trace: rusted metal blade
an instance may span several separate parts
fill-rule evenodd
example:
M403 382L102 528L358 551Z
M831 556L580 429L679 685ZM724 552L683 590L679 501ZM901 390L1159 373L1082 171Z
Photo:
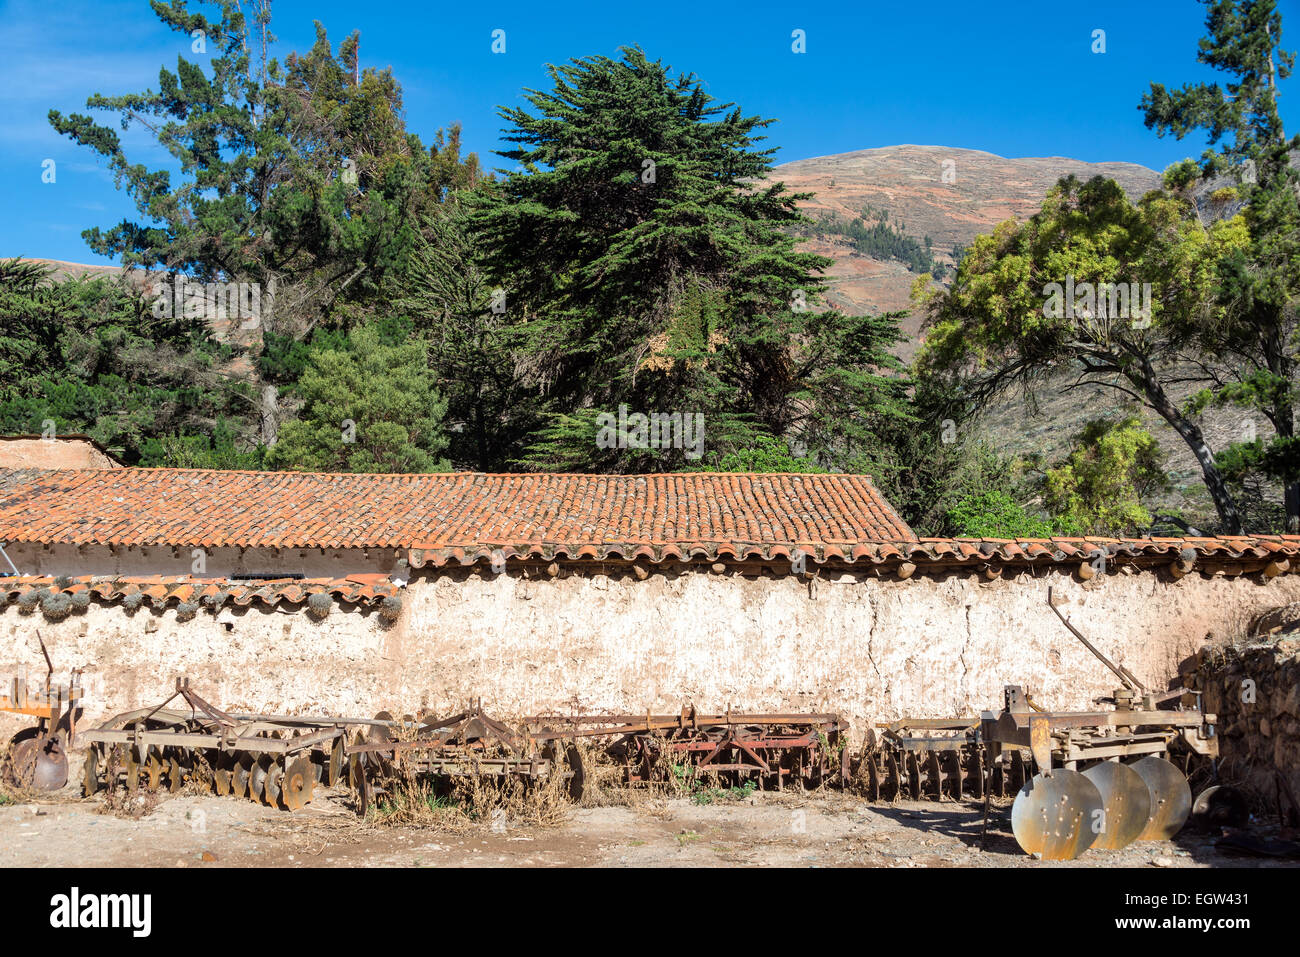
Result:
M177 753L173 750L167 760L167 777L169 788L173 793L181 790L184 785L187 774Z
M284 768L277 762L272 762L267 769L263 790L264 803L271 807L281 808L282 788L282 783L284 775Z
M249 792L251 799L259 803L265 804L269 803L265 787L272 760L267 756L262 756L252 767L249 778Z
M1189 785L1185 777L1171 762L1151 754L1129 766L1145 780L1150 794L1150 814L1146 826L1136 840L1167 840L1176 835L1187 820L1192 808L1192 797Z
M1104 814L1101 830L1091 846L1098 849L1120 849L1135 841L1145 828L1150 816L1150 802L1149 789L1141 776L1129 766L1118 762L1102 761L1082 773L1096 786L1102 797Z
M229 796L233 789L233 773L236 762L234 756L228 753L222 753L217 758L213 774L213 789L218 796Z
M94 796L100 789L99 775L100 765L100 755L97 747L91 746L87 750L83 766L82 788L83 796L88 797Z
M315 778L309 759L300 756L291 760L281 782L281 797L284 804L290 811L299 810L311 801Z
M339 734L335 739L330 751L326 764L325 779L325 784L330 787L336 786L344 770L344 758L345 734Z
M253 764L250 757L245 756L237 759L231 770L231 794L239 798L250 797L250 781Z
M164 770L161 754L156 746L149 746L145 760L144 767L147 778L147 786L150 791L157 791L161 782Z
M1093 824L1103 812L1102 798L1096 786L1082 774L1064 769L1054 769L1050 778L1037 773L1018 793L1012 808L1012 829L1018 843L1028 853L1043 860L1070 860L1076 858L1091 846L1096 836Z

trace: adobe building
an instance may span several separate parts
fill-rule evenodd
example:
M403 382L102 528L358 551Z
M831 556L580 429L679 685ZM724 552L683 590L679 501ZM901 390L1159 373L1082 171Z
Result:
M367 716L379 710L451 712L476 696L499 718L556 710L674 711L689 700L705 710L839 711L858 729L900 716L972 715L1000 704L1005 683L1024 684L1046 708L1085 708L1114 687L1114 678L1067 632L1047 604L1048 587L1076 627L1150 686L1165 688L1205 642L1243 637L1260 614L1300 598L1300 537L990 540L918 539L864 476L702 473L622 476L561 474L358 475L150 469L23 469L0 469L0 674L39 664L38 630L60 671L84 667L89 718L161 702L182 674L211 702L238 710Z

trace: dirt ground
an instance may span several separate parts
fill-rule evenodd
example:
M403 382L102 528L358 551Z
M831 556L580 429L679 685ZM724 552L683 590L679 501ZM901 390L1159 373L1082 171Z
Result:
M981 842L981 804L909 802L876 805L841 793L800 795L762 792L702 805L685 798L643 798L634 806L573 808L561 825L523 828L501 820L450 830L358 822L342 791L321 793L309 808L292 815L239 799L165 794L150 812L137 819L106 813L101 799L67 799L0 806L0 866L322 867L495 867L603 866L616 867L770 866L775 867L1136 867L1295 866L1300 863L1246 858L1216 851L1212 837L1185 832L1174 841L1135 844L1121 851L1089 851L1078 860L1060 864L1035 861L1020 851L1009 831L1009 803L993 809L986 839Z

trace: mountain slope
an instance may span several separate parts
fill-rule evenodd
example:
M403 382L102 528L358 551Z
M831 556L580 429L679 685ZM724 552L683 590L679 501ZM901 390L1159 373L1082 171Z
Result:
M810 219L821 220L834 216L849 222L867 209L888 212L890 220L915 240L931 239L934 260L952 267L954 246L965 246L1006 219L1026 219L1038 210L1047 191L1060 177L1072 174L1083 180L1099 175L1116 179L1134 200L1160 184L1159 173L1134 163L1090 163L1062 157L1012 159L981 151L935 146L899 145L800 160L778 166L772 176L796 191L816 194L801 206ZM836 260L830 271L829 301L853 313L906 310L914 274L899 262L858 254L844 238L810 239L805 248ZM916 337L919 323L911 317L902 324L910 336ZM914 354L915 342L900 350L905 359Z

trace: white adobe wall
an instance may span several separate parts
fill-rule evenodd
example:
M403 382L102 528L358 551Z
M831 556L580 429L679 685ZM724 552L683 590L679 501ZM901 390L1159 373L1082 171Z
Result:
M369 715L378 710L450 712L479 695L490 712L505 718L546 710L675 710L688 700L704 709L837 710L861 730L868 722L906 715L972 714L1000 705L1003 684L1025 683L1045 707L1082 708L1116 684L1107 671L1064 629L1044 602L1049 583L1081 631L1145 681L1161 687L1207 639L1236 637L1260 611L1300 599L1300 576L1285 575L1264 586L1249 579L1190 576L1175 584L1152 572L1111 574L1082 584L1063 572L1040 572L992 582L965 572L901 582L849 574L809 586L791 577L756 578L691 570L637 580L628 574L565 574L558 579L423 570L405 591L399 622L386 627L376 613L336 610L320 624L286 609L230 608L178 624L173 607L161 612L96 606L55 624L11 605L0 611L0 676L24 662L35 675L40 657L34 633L44 635L59 670L86 665L93 717L158 702L169 694L174 676L186 673L213 703L237 709Z

